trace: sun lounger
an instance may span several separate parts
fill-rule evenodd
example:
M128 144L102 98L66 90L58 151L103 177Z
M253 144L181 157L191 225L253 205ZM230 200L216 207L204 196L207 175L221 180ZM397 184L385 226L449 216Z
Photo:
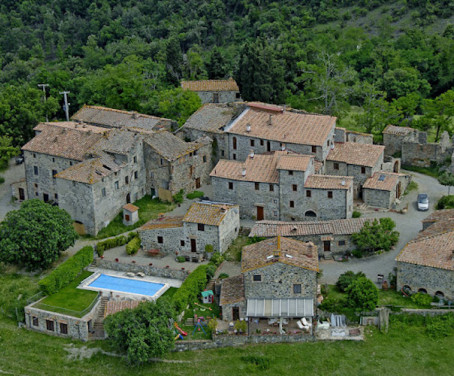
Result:
M139 272L135 274L137 275L137 276L142 278L146 276L145 275L143 272Z
M128 272L124 274L127 276L130 277L135 277L135 274L132 272Z
M330 325L331 324L327 321L323 321L325 322L319 322L317 326L318 328L319 329L323 329L321 330L328 329L329 329Z
M299 320L297 320L297 324L300 329L302 330L309 331L309 328L311 327L303 325L303 323Z
M307 321L305 317L304 316L301 320L301 321L304 326L308 326L308 327L312 326L312 323L308 321Z

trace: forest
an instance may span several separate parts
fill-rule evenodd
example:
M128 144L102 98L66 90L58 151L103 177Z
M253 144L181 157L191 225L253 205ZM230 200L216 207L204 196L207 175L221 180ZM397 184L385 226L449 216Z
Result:
M172 118L181 125L201 104L196 94L179 89L180 80L235 78L239 84L243 99L290 105L295 108L338 116L340 126L373 133L378 139L386 124L407 125L428 131L434 141L445 131L453 132L454 102L454 0L341 0L284 0L280 1L254 0L2 0L0 8L0 154L12 153L33 136L33 127L41 120L64 120L61 91L69 91L70 113L74 113L84 104L94 104ZM45 102L40 84L48 84Z

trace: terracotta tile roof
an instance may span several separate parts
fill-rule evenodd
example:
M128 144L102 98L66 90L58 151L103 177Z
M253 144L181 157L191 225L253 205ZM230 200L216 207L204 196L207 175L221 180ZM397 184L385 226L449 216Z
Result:
M385 147L380 145L363 144L350 142L343 143L335 143L334 149L331 149L326 160L337 162L341 162L349 164L371 167L374 167L379 160L384 151Z
M258 108L257 103L247 109L230 125L226 128L226 132L246 136L287 143L320 146L325 145L331 131L334 131L336 118L330 116L299 113L289 111L277 112Z
M397 126L389 124L383 131L382 133L385 134L404 135L406 135L416 130L414 129L409 127L405 127Z
M219 204L208 203L200 202L196 202L191 205L183 219L183 222L187 222L204 224L208 225L219 226L224 217L226 216L227 212L235 206L238 207L237 205Z
M379 171L376 172L370 177L366 180L363 186L363 189L368 189L388 191L392 191L397 185L399 181L399 176L402 176L402 174L393 173L387 172Z
M249 235L251 237L274 237L279 235L288 237L312 235L323 235L327 234L338 235L350 235L360 231L368 219L364 218L353 218L349 219L343 219L323 221L286 222L280 221L263 221L255 222Z
M239 88L235 80L231 78L227 80L210 80L188 81L181 81L181 87L186 90L197 91L232 91L239 92Z
M215 104L209 103L204 105L189 118L184 125L184 128L186 128L215 133L223 133L223 127L227 126L232 120L237 117L244 107L244 104Z
M82 130L82 128L74 129L69 127L53 126L46 127L40 126L41 132L21 148L22 150L40 153L55 156L82 161L86 153L97 143L102 139L103 133Z
M319 173L322 169L324 165L323 164L321 161L315 160L314 161L314 171L315 173Z
M122 207L130 212L136 212L140 208L130 203L127 204Z
M169 132L165 131L161 131L145 136L144 141L146 143L152 148L161 156L166 160L173 161L202 147L212 141L207 137L202 138L194 142L186 142Z
M141 302L142 301L136 300L124 300L120 301L110 300L106 302L105 312L104 313L104 317L111 315L123 310L128 309L133 309L137 307Z
M126 155L139 143L140 137L139 135L129 131L124 128L122 129L112 129L105 132L99 142L92 146L88 152L96 154L102 151L111 153L116 154Z
M151 230L155 229L170 228L175 228L182 227L183 225L183 216L165 216L160 218L151 220L139 228L138 231Z
M422 221L423 223L426 222L433 222L441 220L445 220L454 219L454 209L446 209L442 210L436 210Z
M222 283L220 298L220 305L232 304L235 303L240 302L245 300L244 285L244 278L242 274L240 275L224 279Z
M277 169L301 171L307 171L308 167L310 166L311 162L314 158L313 156L299 155L282 155L279 159L277 165Z
M102 134L102 133L106 132L106 129L101 127L95 126L89 124L71 121L67 122L46 122L40 123L33 129L36 131L43 131L49 129L49 127L56 127L70 129L75 129L82 132L89 132L98 133Z
M353 182L353 177L340 176L320 175L310 175L305 182L304 187L310 189L330 189L337 190L341 189L348 190L352 186Z
M84 105L81 109L72 116L72 119L100 126L117 128L124 127L134 127L139 129L152 130L157 130L165 127L169 128L173 120L142 114L98 106L92 106Z
M422 237L410 242L405 246L397 257L395 261L426 266L448 270L454 270L454 231L451 225L451 231L432 236Z
M437 235L443 233L454 230L454 218L450 218L452 219L439 220L432 224L423 231L422 231L418 234L417 239L429 236Z
M278 262L287 264L311 270L318 271L318 258L317 247L312 243L306 243L295 240L282 237L275 237L244 247L242 253L242 272L259 268Z

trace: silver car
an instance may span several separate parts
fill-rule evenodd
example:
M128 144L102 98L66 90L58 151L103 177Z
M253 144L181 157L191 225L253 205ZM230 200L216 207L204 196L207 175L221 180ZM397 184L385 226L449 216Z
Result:
M427 194L423 193L417 195L417 209L420 211L427 211L429 208L429 199Z

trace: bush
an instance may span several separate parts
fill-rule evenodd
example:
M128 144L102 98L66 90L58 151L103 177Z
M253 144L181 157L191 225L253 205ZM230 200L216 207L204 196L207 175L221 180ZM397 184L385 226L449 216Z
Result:
M184 191L181 189L179 192L172 197L174 202L177 204L181 204L183 202L184 198Z
M219 279L224 279L229 277L229 274L225 273L221 273L219 276Z
M352 218L360 218L361 216L361 212L357 211L353 211L352 216Z
M87 246L81 249L75 254L55 269L47 276L39 282L40 289L47 295L52 295L68 285L70 283L82 272L84 268L91 264L93 260L93 247Z
M237 320L234 325L234 328L238 331L244 333L246 333L247 329L247 325L246 321L242 320L244 321Z
M5 182L5 178L1 176L0 177L0 184L3 184Z
M176 259L177 262L182 263L186 261L186 258L183 256L177 256Z
M196 191L198 190L195 191L191 193L188 193L186 196L187 198L192 200L193 199L200 198L204 196L204 193L200 191Z
M126 246L126 253L129 255L135 255L138 251L139 250L141 245L141 241L139 237L137 236L130 240Z
M418 293L411 295L411 300L416 304L419 306L424 307L430 307L430 305L433 300L433 299L430 295L423 293Z
M206 272L207 276L208 279L212 279L214 276L217 269L217 266L211 263L209 264L208 264Z
M360 277L353 280L351 284L347 287L346 291L347 295L347 302L349 306L353 308L357 311L370 311L375 309L378 303L378 290L374 283L370 280L364 277Z
M362 258L363 256L363 252L360 250L356 249L351 252L354 257L358 258Z
M428 335L434 338L446 337L454 335L454 314L448 314L446 315L441 315L432 317L428 316L426 318L426 331Z
M440 200L437 202L436 209L440 210L443 209L454 209L454 195L445 195L447 196L442 196Z
M418 190L418 185L415 181L411 181L407 187L404 193L404 195L406 195L410 192L416 190Z
M131 232L127 237L123 235L108 239L97 243L96 248L96 249L98 256L102 256L105 250L121 246L126 244L130 242L133 238L137 236L137 233L133 232Z
M211 253L215 250L214 249L213 245L209 244L208 243L205 247L205 252L210 253Z
M352 234L352 240L360 251L374 252L381 250L389 251L397 242L399 238L399 232L395 231L394 229L396 225L394 221L390 218L380 218L379 220L375 219L372 221L366 221L362 229L358 232Z
M211 261L214 265L218 266L224 261L224 257L218 252L214 252L212 255L210 262Z
M359 272L355 274L353 271L347 271L339 276L338 280L336 283L336 285L341 292L345 292L352 282L357 279L362 277L366 277L364 273L363 272Z
M174 295L172 299L174 303L176 311L179 313L185 309L187 305L197 300L199 295L204 289L206 285L207 281L207 265L202 265L198 267L191 273L189 275Z

